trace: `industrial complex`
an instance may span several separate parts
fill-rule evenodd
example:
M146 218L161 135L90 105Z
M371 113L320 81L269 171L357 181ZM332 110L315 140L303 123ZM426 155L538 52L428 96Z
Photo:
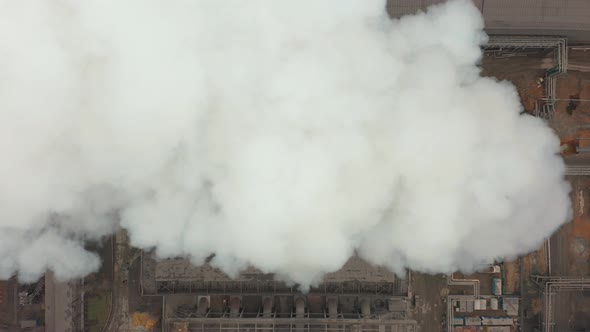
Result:
M142 257L142 290L144 296L159 296L163 298L163 309L162 322L171 331L195 331L252 330L268 331L347 330L355 328L359 331L378 331L381 326L386 326L389 331L416 332L416 321L408 318L411 302L408 296L408 277L401 279L384 269L373 267L357 257L352 257L340 271L326 275L323 282L313 287L309 291L275 280L273 275L264 274L254 269L243 270L238 277L230 278L221 272L207 265L196 267L183 259L157 260L145 253Z
M508 261L492 260L473 274L430 275L407 270L404 275L397 275L354 256L338 271L326 275L321 282L308 290L279 280L254 268L248 268L232 278L209 264L194 266L186 258L158 259L154 253L132 248L124 229L95 249L104 261L101 270L86 279L60 283L50 274L33 285L20 285L14 279L0 282L0 331L93 332L137 332L141 331L184 332L244 331L292 332L346 331L355 332L539 332L590 331L590 18L590 2L582 0L554 0L538 1L516 0L473 0L484 16L490 38L484 48L483 71L487 75L509 80L517 86L525 111L546 121L560 136L567 177L572 184L573 220L547 239L537 251ZM396 17L415 12L441 0L389 0L386 8L392 17Z

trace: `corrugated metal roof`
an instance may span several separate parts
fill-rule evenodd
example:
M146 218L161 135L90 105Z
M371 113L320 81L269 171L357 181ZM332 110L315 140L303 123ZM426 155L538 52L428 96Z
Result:
M586 0L503 0L472 0L484 16L486 27L490 33L527 34L540 34L563 35L572 39L590 41L590 1ZM387 0L387 6L388 12L395 17L416 13L419 10L423 10L431 5L445 2L445 0Z
M482 325L513 325L514 322L513 318L507 317L482 317Z

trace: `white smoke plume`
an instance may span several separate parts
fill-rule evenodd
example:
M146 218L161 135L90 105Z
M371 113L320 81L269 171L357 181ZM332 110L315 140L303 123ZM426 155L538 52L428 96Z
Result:
M558 139L541 120L523 114L515 88L509 83L479 76L480 45L486 41L481 15L469 1L455 1L397 21L387 18L384 1L350 0L126 0L47 1L0 0L0 183L0 278L16 274L23 280L33 280L50 268L61 279L78 277L96 270L101 261L84 249L84 241L104 237L119 227L128 229L133 246L155 249L160 257L188 256L197 264L215 252L213 263L231 274L249 264L305 285L315 281L324 273L336 270L354 253L399 272L405 267L432 273L468 269L492 257L514 256L534 249L569 217L569 186L564 180L564 165L558 154Z

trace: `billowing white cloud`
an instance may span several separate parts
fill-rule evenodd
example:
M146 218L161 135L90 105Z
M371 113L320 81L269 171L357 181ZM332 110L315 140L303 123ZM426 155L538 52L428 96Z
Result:
M477 66L485 40L482 17L469 1L455 1L400 20L389 20L382 1L352 0L223 0L175 1L153 0L56 1L6 0L0 1L0 140L0 168L0 278L15 274L30 281L50 268L62 279L83 276L98 267L98 258L82 249L84 240L101 238L120 226L128 230L134 246L154 248L161 257L187 255L197 263L215 252L214 262L230 274L250 264L306 285L325 273L339 268L355 250L370 261L399 271L405 267L434 273L469 268L491 257L516 255L533 249L567 219L570 211L563 163L558 155L558 139L541 120L523 114L515 88L509 83L481 77Z

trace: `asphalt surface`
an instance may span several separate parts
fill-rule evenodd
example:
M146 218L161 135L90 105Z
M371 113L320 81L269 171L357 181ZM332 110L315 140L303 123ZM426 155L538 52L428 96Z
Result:
M111 315L103 332L125 332L130 331L129 322L128 305L128 292L129 290L127 286L128 274L127 261L129 257L129 248L127 235L124 231L120 231L114 235L114 249L113 262L114 260L113 271L114 275L113 282L113 290Z
M443 301L443 296L441 296L441 290L447 288L447 280L446 275L432 275L417 273L412 273L412 288L414 295L418 295L421 299L421 305L415 308L413 318L418 321L420 332L431 332L442 331L445 321L443 318L443 313L446 314L446 305Z
M114 331L113 329L115 317L116 307L116 293L115 286L116 282L115 275L116 275L115 268L115 255L116 251L115 244L115 236L112 236L109 241L107 245L104 246L102 254L103 260L103 264L101 267L101 271L106 278L110 281L110 285L112 292L110 308L109 315L105 326L102 330L103 332Z
M550 238L551 271L553 275L569 275L569 258L568 226L566 224ZM570 296L569 292L557 292L553 300L554 315L555 331L567 331L569 323L570 313L571 309L570 304Z
M45 332L72 332L73 324L72 297L75 295L71 286L69 283L57 282L54 278L53 273L50 272L46 274L45 281Z
M570 260L571 262L570 252L569 231L570 225L569 223L562 226L558 231L554 233L550 239L551 274L555 276L567 276L571 275ZM555 324L555 331L568 331L571 326L571 321L573 309L572 306L572 292L557 292L554 298L553 305L553 320ZM576 154L563 157L567 166L590 166L590 156L583 154Z

